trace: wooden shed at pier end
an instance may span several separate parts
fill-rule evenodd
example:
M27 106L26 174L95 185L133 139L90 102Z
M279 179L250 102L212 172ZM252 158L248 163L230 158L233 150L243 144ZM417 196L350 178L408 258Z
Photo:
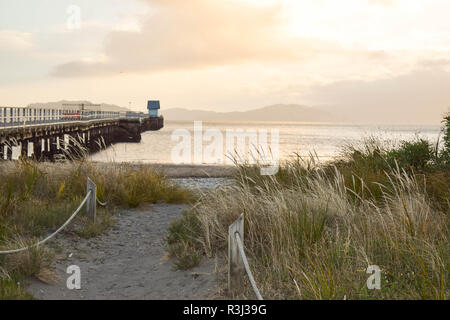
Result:
M149 117L151 118L158 117L159 115L160 105L160 101L155 100L153 100L148 101L148 106L147 106L149 113Z

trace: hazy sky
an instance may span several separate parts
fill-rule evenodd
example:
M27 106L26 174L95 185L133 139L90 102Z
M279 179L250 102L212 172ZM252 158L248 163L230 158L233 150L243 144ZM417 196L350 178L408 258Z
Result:
M163 108L182 107L221 111L242 110L280 103L291 103L315 106L321 106L382 119L391 118L396 121L438 123L442 115L450 106L450 0L153 0L0 0L0 105L25 105L31 102L44 102L65 99L84 99L128 106L130 101L133 109L144 111L147 99L161 99ZM73 11L67 12L71 4L80 7L81 27L73 29Z

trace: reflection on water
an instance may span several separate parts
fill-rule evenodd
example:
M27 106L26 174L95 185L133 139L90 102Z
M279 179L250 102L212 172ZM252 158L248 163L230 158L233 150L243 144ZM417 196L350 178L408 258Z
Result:
M225 135L225 129L259 130L264 129L269 130L278 129L280 134L280 143L279 147L281 159L286 159L295 152L306 157L311 152L315 152L320 159L326 160L336 156L344 145L357 143L365 137L374 136L384 140L396 141L413 139L417 136L428 139L433 142L437 140L440 130L440 126L403 126L381 125L348 125L326 124L291 123L248 123L226 122L203 122L203 130L218 129ZM141 143L125 143L117 144L90 157L95 161L135 162L152 163L172 163L171 150L179 143L171 139L173 131L177 129L187 129L192 138L194 136L193 129L193 121L166 121L165 127L159 131L143 133ZM213 159L203 163L214 163ZM205 146L209 144L204 142Z

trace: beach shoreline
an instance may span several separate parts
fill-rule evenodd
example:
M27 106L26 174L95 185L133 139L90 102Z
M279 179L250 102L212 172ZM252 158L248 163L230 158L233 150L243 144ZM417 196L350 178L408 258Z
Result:
M145 163L121 162L123 163L115 162L92 162L92 164L98 167L113 165L125 165L139 168L146 167L150 167L165 174L168 178L228 178L233 176L236 172L236 166L218 165L206 165L208 164L201 165L175 164L153 163Z

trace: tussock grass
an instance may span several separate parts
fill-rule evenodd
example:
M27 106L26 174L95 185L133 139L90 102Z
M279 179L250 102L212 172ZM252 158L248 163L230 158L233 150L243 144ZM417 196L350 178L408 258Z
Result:
M168 248L179 246L194 252L200 250L207 256L227 256L228 226L244 213L245 219L245 247L258 287L266 299L449 299L449 195L450 177L448 168L422 154L425 149L423 141L404 143L395 149L383 147L373 139L359 147L347 148L340 159L328 164L320 164L313 156L307 160L297 157L283 164L275 177L261 176L259 166L240 165L234 186L220 188L203 195L193 208L169 229ZM378 265L382 272L381 290L368 290L366 269L370 265ZM248 286L236 297L254 299L254 294L246 279L242 279ZM413 151L418 146L419 156Z
M3 270L12 278L37 276L44 270L50 267L53 257L52 252L42 247L33 247L28 250L19 253L0 256L0 260ZM5 248L10 249L15 249L15 248L33 244L34 240L25 240L21 238L17 238L17 239L9 241Z
M84 217L80 217L77 222L77 226L75 229L75 233L81 237L87 239L94 238L103 234L109 230L115 223L115 216L106 210L102 209L97 211L96 220L94 223L90 218Z
M14 254L6 255L0 255L0 300L28 300L33 298L24 288L24 284L23 280L28 277L35 277L49 283L53 280L48 276L54 274L50 270L50 266L53 259L53 254L51 251L41 247L33 247L29 250ZM34 244L34 239L26 240L19 236L7 241L2 248L7 250Z
M33 299L32 295L27 292L26 291L23 287L17 284L18 283L13 280L9 279L1 279L0 277L0 300L31 300Z
M197 247L193 246L191 242L187 241L181 241L174 243L168 247L168 252L170 256L175 257L175 260L173 266L173 270L187 270L197 266L200 262L203 256L203 252L199 249Z

